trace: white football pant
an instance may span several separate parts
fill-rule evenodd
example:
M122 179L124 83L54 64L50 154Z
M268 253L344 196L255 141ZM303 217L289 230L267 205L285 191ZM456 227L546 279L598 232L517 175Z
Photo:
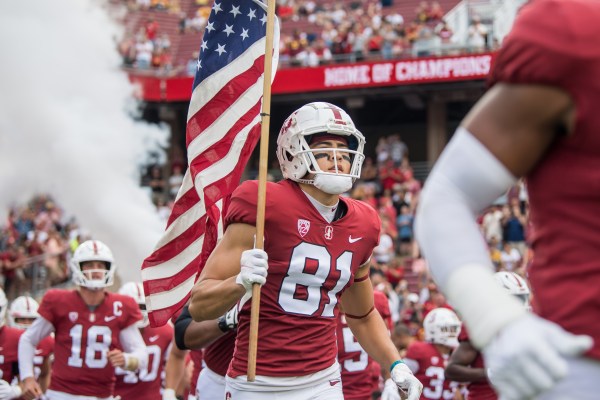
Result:
M247 377L244 375L236 378L226 377L225 400L344 400L339 365L336 361L332 366L324 370L306 376L290 377L276 377L256 376L255 382L247 382Z

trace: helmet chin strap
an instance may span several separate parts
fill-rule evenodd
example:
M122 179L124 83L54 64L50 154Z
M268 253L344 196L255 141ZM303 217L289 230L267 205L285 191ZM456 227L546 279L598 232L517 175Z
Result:
M348 191L352 188L353 182L352 178L349 176L337 175L321 174L317 173L313 180L313 185L324 192L329 194L338 195Z

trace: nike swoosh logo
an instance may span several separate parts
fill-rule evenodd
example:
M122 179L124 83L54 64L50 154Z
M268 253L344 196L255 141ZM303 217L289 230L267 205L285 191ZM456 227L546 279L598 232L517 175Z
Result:
M117 316L112 316L108 317L108 316L104 318L105 322L109 322L115 319L116 317Z
M360 237L354 238L350 235L348 239L349 243L354 243L362 239L362 237Z
M155 336L149 337L149 341L152 342L154 342L159 339L159 335L157 335Z
M334 386L340 382L340 380L331 380L329 381L330 385L330 386Z

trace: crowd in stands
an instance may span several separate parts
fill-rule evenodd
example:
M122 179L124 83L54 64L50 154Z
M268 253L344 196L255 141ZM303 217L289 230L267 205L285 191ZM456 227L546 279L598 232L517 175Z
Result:
M290 34L283 31L280 46L280 60L285 64L305 66L316 66L336 62L355 62L367 59L394 59L403 57L424 56L432 54L443 41L449 43L453 33L443 21L444 12L439 3L422 1L415 13L415 20L407 20L400 14L392 10L388 11L391 5L376 1L361 1L318 4L311 0L286 0L280 4L278 11L283 26L288 21L307 21L306 28L302 30L296 29Z
M159 33L160 25L154 18L149 18L139 29L135 34L127 33L123 39L119 44L119 52L123 58L123 67L134 68L141 70L151 70L156 71L162 74L170 74L174 69L171 48L171 41L168 33Z
M68 281L70 277L67 262L67 257L78 245L83 235L75 220L65 218L63 210L57 206L51 197L46 195L37 195L26 204L13 207L9 210L6 222L0 225L0 281L7 295L11 299L23 293L31 293Z
M312 0L278 0L276 11L281 21L280 60L281 67L300 66L311 67L338 62L354 62L377 59L391 59L477 52L489 50L488 27L475 15L472 19L466 43L456 43L453 31L443 19L446 12L437 1L421 1L414 13L414 18L401 15L396 11L391 0L367 0L319 2ZM128 0L129 13L142 13L170 13L176 15L179 20L177 31L163 31L155 18L151 17L136 26L137 32L126 32L118 47L125 67L163 75L195 75L198 52L194 52L187 63L172 52L171 41L179 41L185 35L198 35L198 44L212 10L209 0L195 0L195 11L191 13L183 11L178 1L158 0Z

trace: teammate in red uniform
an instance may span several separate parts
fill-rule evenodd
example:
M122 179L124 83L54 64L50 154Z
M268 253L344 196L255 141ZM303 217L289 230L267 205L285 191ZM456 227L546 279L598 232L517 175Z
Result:
M143 318L133 298L108 292L104 289L112 284L115 271L115 266L111 250L99 241L91 240L83 243L76 249L70 264L74 283L79 287L75 290L50 290L44 296L38 311L40 316L19 340L19 371L24 384L24 394L27 399L33 399L42 395L41 389L33 377L33 361L36 345L51 332L55 333L54 359L50 387L46 393L49 400L77 399L81 396L87 396L91 399L110 399L113 393L115 379L114 367L123 367L131 371L146 368L147 356L145 344L135 323ZM119 351L118 346L127 352Z
M497 396L488 381L487 369L485 367L482 354L473 346L469 339L468 331L463 325L459 337L459 346L452 354L449 362L446 368L445 377L457 382L469 382L467 387L469 394L469 400L496 400ZM514 272L502 271L496 273L494 276L498 283L510 294L517 297L526 309L530 309L529 297L530 293L528 286L524 279Z
M17 384L11 385L14 377L18 375L18 362L17 349L19 339L23 332L22 330L5 325L5 318L8 306L8 301L3 290L0 288L0 398L5 399L17 399L21 394L21 387Z
M461 322L453 311L445 308L438 308L430 311L423 322L425 341L414 341L408 347L406 355L406 363L421 381L424 387L421 400L454 399L454 393L457 383L445 379L444 371L451 353L458 345L458 336L460 332Z
M264 250L253 249L256 223L257 181L246 181L233 193L226 220L226 233L209 258L193 291L189 310L195 320L215 319L222 315L242 298L250 295L253 282L262 285L260 316L260 329L255 382L247 382L246 376L250 314L249 301L241 308L234 356L226 377L227 395L234 399L306 398L331 400L342 398L335 332L338 309L337 302L341 300L348 324L364 349L385 368L391 368L394 381L404 389L409 390L411 400L419 397L421 386L403 362L390 339L388 330L378 313L373 313L373 292L369 277L369 259L379 237L379 219L375 210L363 203L339 195L351 189L354 180L359 177L363 157L364 137L355 127L347 113L334 105L317 102L303 106L287 119L279 133L277 153L285 180L267 185Z
M28 296L19 296L10 305L8 312L8 322L11 327L23 330L28 329L31 325L39 316L38 312L39 304L32 298ZM42 391L46 391L50 381L51 357L54 347L54 340L53 336L48 336L41 341L36 348L34 360L34 376L39 383Z
M345 400L370 400L375 388L373 384L375 380L378 384L380 375L379 371L381 367L373 368L374 362L356 340L346 321L344 313L340 311L338 319L337 330L338 361L341 367L341 375L343 392ZM391 315L388 300L384 293L376 290L374 293L374 301L375 307L383 319L388 329L392 327ZM377 376L373 376L371 372L377 370Z
M204 350L204 366L197 377L195 389L197 400L208 400L225 397L225 376L234 351L237 323L238 310L236 305L223 316L217 320L195 322L192 318L186 305L177 319L175 326L175 337L178 349L193 349L192 352ZM170 397L162 400L172 400Z
M492 87L465 118L428 178L416 220L417 238L423 249L436 280L465 321L474 345L481 349L495 385L504 399L531 398L547 391L545 398L597 399L600 388L600 353L600 311L597 289L600 285L600 192L597 185L600 168L600 113L596 110L600 100L600 47L596 44L600 33L600 2L584 0L535 0L524 6L497 56L491 75ZM528 273L535 299L534 311L540 316L529 315L518 302L494 283L491 263L474 217L522 176L526 176L534 231L531 241L535 256Z
M142 283L128 282L120 288L119 293L134 299L139 306L143 319L135 324L140 331L145 343L148 356L147 366L136 371L129 371L119 367L115 368L116 380L114 393L123 399L132 400L161 400L162 372L174 332L173 326L169 324L156 328L148 327L149 323Z

